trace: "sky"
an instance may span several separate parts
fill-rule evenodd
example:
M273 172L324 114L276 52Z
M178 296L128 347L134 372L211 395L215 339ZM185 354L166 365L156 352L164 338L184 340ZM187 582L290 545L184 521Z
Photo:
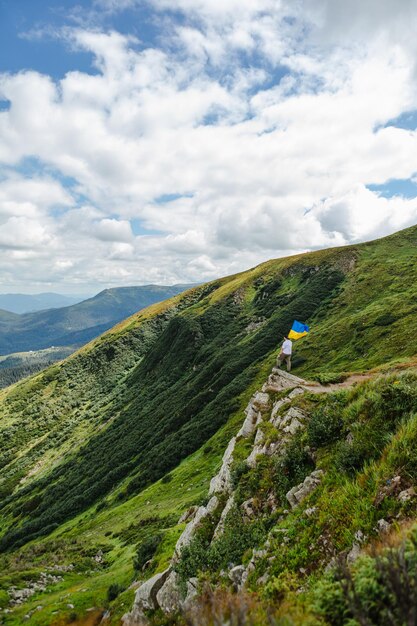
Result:
M414 27L417 20L417 0L131 0L0 0L0 292L58 291L62 293L90 294L107 287L153 283L166 284L200 282L247 269L267 259L373 239L417 223L417 40Z

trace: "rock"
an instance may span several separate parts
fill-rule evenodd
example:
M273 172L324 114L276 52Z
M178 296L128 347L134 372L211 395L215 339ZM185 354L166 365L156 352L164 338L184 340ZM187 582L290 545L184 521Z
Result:
M178 524L180 524L191 521L194 517L198 509L198 506L192 506L186 511L182 514L178 521Z
M287 397L292 400L294 398L301 394L305 393L305 390L300 387L297 387L291 391L288 395Z
M209 495L213 495L215 493L229 493L232 491L231 468L233 461L233 454L236 442L236 437L233 437L230 441L226 450L223 456L221 468L216 476L210 481Z
M386 520L382 518L383 519L378 520L377 524L377 528L378 532L382 533L386 533L390 531L391 527L391 524L386 521Z
M283 429L285 433L287 433L293 435L303 426L301 422L296 418L294 418L290 423L290 424Z
M217 539L223 532L226 518L229 512L232 508L234 504L234 495L230 496L221 514L220 518L213 535L213 539Z
M367 538L363 531L359 529L360 530L356 531L354 536L357 543L361 544L365 542Z
M282 399L281 399L274 403L271 415L270 422L274 422L278 412L281 408L283 406L290 403L290 399L287 397Z
M267 583L269 579L269 573L267 570L262 576L257 579L257 585L261 587Z
M193 519L187 525L177 542L174 554L174 560L178 558L183 548L190 543L198 526L203 519L215 511L219 503L218 498L214 495L208 503L206 507L203 506L199 507Z
M348 554L347 555L346 559L348 564L351 564L355 562L360 555L360 545L357 543L353 543L352 547Z
M195 598L198 594L198 588L199 582L197 577L193 577L187 580L186 587L187 589L185 599L182 601L181 608L185 611L189 610Z
M317 511L317 507L311 507L306 509L305 510L305 514L309 517L313 516Z
M228 574L229 578L233 584L234 587L236 591L240 589L241 587L243 578L246 572L246 568L242 565L237 565L230 570Z
M262 392L257 392L254 397L252 401L252 405L254 409L258 411L265 412L269 409L270 403L270 398L268 393Z
M287 372L278 368L274 367L271 374L268 378L268 380L264 387L264 391L269 391L276 392L301 386L306 383L306 381Z
M180 591L179 578L178 574L176 572L172 571L161 588L157 593L156 598L157 603L162 610L168 615L176 612L180 608L182 600L182 596Z
M315 470L301 483L290 490L286 495L286 497L290 504L293 509L304 500L320 483L321 479L324 474L323 470Z
M406 502L410 500L415 497L416 497L417 494L413 486L409 488L404 490L399 493L398 498L401 502Z
M301 426L306 417L305 413L299 409L295 407L291 407L284 415L277 418L274 422L274 427L281 429L285 432L292 434ZM292 426L293 422L297 424L296 426Z
M256 509L254 505L254 498L251 498L242 503L241 507L243 511L244 515L248 521L256 516Z
M245 410L246 417L243 424L236 437L238 438L242 437L246 438L250 436L254 431L256 427L261 420L261 413L253 407L252 399Z
M155 610L158 608L157 595L159 591L165 583L168 577L171 572L171 568L169 568L161 573L155 575L140 586L136 592L133 606L131 611L123 616L122 619L123 626L136 626L138 621L139 623L144 616L144 612L148 610Z

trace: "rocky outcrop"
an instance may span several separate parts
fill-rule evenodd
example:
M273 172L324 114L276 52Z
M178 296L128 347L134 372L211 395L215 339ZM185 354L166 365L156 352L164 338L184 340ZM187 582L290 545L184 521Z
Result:
M306 477L304 481L298 485L292 488L286 495L286 497L292 508L294 508L300 504L310 493L315 490L320 483L324 473L322 470L316 470Z
M171 572L171 568L169 568L161 573L155 575L144 583L137 589L133 606L131 611L123 616L122 620L123 626L137 626L141 621L144 616L145 611L152 610L159 608L157 597L158 594L167 580Z
M225 525L226 518L228 514L232 508L234 504L235 500L234 494L229 497L229 498L221 514L220 519L215 530L213 535L213 539L216 539L223 533Z
M230 441L223 457L221 467L217 475L210 481L209 495L212 495L216 493L229 493L232 491L231 468L233 461L233 454L236 442L236 437L233 437Z
M198 579L187 580L185 598L175 566L179 559L184 548L190 544L204 519L218 513L221 501L227 500L213 534L213 540L218 539L224 531L227 516L235 505L232 478L232 468L237 441L243 438L249 439L255 435L251 451L246 461L249 467L255 467L259 454L274 455L283 454L293 435L301 428L305 426L307 416L302 410L292 405L292 401L307 390L307 383L301 379L275 367L262 389L254 394L245 410L245 419L237 435L231 439L223 456L220 469L210 482L209 494L210 500L206 506L192 507L180 517L179 523L188 522L176 545L171 567L142 584L137 590L133 610L124 617L124 626L134 626L146 610L161 609L167 614L172 614L181 609L189 608L198 592ZM230 566L228 577L236 591L241 590L245 585L250 574L255 571L256 561L266 556L267 550L253 550L252 558L246 567L240 564ZM320 482L323 472L317 469L301 483L288 492L287 497L292 507L297 506ZM244 520L249 522L257 516L259 503L252 497L241 505ZM272 493L262 505L267 510L274 511L278 507ZM287 393L273 404L271 394L283 391ZM264 431L269 433L267 440Z
M220 503L216 496L212 496L207 505L199 507L192 520L187 525L177 542L174 553L174 561L179 558L182 550L185 546L189 545L199 525L204 518L214 513Z

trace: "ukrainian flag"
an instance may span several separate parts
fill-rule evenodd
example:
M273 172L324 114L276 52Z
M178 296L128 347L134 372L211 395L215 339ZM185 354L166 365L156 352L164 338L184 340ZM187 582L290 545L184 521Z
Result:
M307 335L310 329L307 325L294 320L291 330L288 336L289 339L297 340Z

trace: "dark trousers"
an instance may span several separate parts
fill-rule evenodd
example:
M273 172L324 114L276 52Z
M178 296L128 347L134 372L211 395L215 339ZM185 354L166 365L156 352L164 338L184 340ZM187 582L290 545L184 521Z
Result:
M291 370L291 355L287 355L281 352L277 359L277 363L278 367L281 367L283 362L286 361L287 369L288 372L292 371Z

